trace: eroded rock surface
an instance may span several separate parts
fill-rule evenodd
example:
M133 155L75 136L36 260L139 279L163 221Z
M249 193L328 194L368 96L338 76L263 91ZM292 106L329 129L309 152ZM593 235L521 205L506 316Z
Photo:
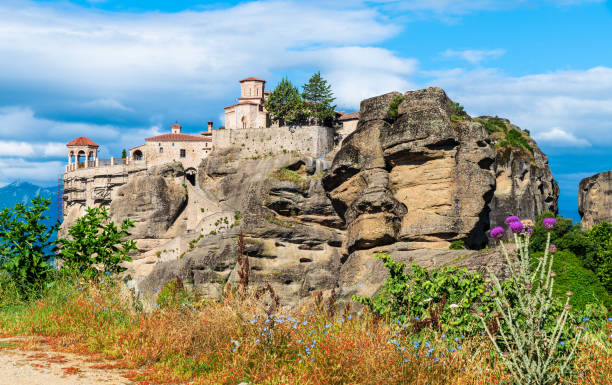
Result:
M505 218L512 215L527 219L534 219L541 213L545 211L558 212L558 205L559 187L554 179L548 163L548 158L539 148L534 140L529 138L529 144L533 151L527 151L523 149L510 147L502 148L496 148L495 161L493 165L496 178L496 186L493 198L491 202L490 224L491 228L504 225ZM509 129L521 131L519 127L512 125L508 119L495 118L495 120L504 122ZM487 120L492 118L487 116L479 118Z
M501 257L498 250L477 251L487 244L487 233L492 223L510 214L532 217L547 209L555 211L558 191L548 167L546 158L536 146L532 158L524 159L512 153L502 156L495 150L494 141L482 124L463 113L458 117L456 106L440 88L430 88L402 94L395 92L362 101L358 128L343 141L332 162L291 153L246 158L235 148L216 149L199 165L195 186L186 182L181 167L171 164L135 175L119 189L111 204L111 212L116 221L128 217L138 222L134 234L145 252L128 265L135 286L151 297L168 281L177 277L212 298L221 297L225 285L239 283L237 255L239 234L244 236L244 254L249 257L249 283L254 288L269 282L284 306L295 307L309 300L315 290L340 293L339 303L348 302L353 294L370 296L382 285L388 273L375 253L386 252L399 261L417 263L427 268L451 264L482 270L485 265L501 270ZM462 239L470 250L449 250L450 242Z
M578 195L578 207L581 218L582 228L588 229L604 221L612 222L612 171L607 171L582 179L579 184Z

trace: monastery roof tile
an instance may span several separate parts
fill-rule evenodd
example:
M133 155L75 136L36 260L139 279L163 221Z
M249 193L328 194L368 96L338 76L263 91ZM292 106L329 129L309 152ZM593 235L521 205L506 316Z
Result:
M263 79L262 79L254 77L248 77L246 78L241 80L238 82L250 81L254 81L267 82Z
M86 137L78 137L67 144L67 146L88 146L99 147L97 144L90 139Z
M195 141L208 142L212 139L199 135L194 135L178 133L168 133L152 137L146 138L145 141L173 142L190 141Z
M345 113L340 117L339 118L340 121L356 119L359 119L360 115L360 112L354 112L352 113Z

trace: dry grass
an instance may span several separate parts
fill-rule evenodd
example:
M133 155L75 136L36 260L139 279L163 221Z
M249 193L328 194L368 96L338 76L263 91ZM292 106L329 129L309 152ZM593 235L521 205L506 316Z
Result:
M494 384L509 380L485 337L453 340L434 333L411 335L405 330L366 314L362 316L349 315L331 316L326 312L303 308L299 313L268 315L262 305L253 298L239 298L231 295L221 303L196 304L161 309L148 314L137 311L119 292L116 284L107 282L99 284L77 284L57 289L45 298L33 303L0 311L0 335L43 335L58 350L90 354L120 360L122 366L130 369L129 378L147 383L192 382L196 384L237 384L243 381L253 384ZM612 384L610 344L612 329L609 322L603 330L596 331L600 338L590 337L582 344L576 363L579 373L573 384Z

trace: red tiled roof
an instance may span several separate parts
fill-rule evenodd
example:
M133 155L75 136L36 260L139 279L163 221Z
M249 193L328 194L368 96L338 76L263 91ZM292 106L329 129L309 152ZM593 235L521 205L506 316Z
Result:
M271 91L265 91L262 93L267 94L271 93L269 92Z
M250 81L254 81L267 82L263 79L262 79L254 77L248 77L246 78L241 80L238 82Z
M340 121L356 119L359 119L360 115L360 113L358 112L355 112L351 113L346 113L342 115L339 119Z
M173 142L190 141L200 141L204 142L212 139L201 136L196 135L171 133L166 133L168 134L164 134L152 137L146 138L145 141Z
M135 146L131 148L127 149L130 151L140 147L144 146L144 144L140 144L142 145Z
M86 137L78 137L67 144L67 146L88 146L99 147L97 144L90 139Z

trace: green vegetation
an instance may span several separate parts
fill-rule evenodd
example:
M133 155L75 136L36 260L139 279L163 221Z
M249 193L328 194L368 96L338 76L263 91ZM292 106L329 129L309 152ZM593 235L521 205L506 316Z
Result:
M299 91L287 78L283 78L273 91L265 102L265 107L273 121L277 121L281 125L293 125L302 123L306 117L305 107Z
M490 135L496 140L495 144L496 148L504 150L515 148L522 150L526 154L533 155L533 147L528 140L529 136L529 131L525 130L521 131L513 128L509 128L505 121L495 118L490 119L476 119L477 122L481 123Z
M507 131L507 127L505 122L503 120L499 119L492 119L486 120L480 119L476 119L476 121L482 124L490 135L497 132L501 132L505 133Z
M281 220L273 216L269 216L271 217L267 217L266 220L269 223L271 223L279 226L288 228L293 227L293 224L289 222Z
M296 172L292 170L286 168L282 168L273 172L268 176L276 179L280 181L288 181L293 182L297 184L302 184L305 180L305 178Z
M287 78L283 78L268 97L265 103L265 108L270 114L271 119L277 122L281 125L295 125L313 123L332 126L335 116L334 110L336 106L332 104L335 99L331 90L331 86L321 77L320 72L316 72L303 87L303 92L300 94L299 90Z
M307 113L308 117L314 118L318 123L330 126L332 125L335 114L334 110L336 106L331 104L335 101L331 87L326 80L322 78L318 70L309 80L308 83L303 86L302 97L306 104Z
M122 159L128 158L127 157L127 153L126 149L123 149L122 152L122 156L121 154Z
M544 252L546 232L542 224L543 217L555 217L558 225L550 232L551 236L551 243L555 245L557 249L569 251L577 257L583 267L593 272L597 277L610 296L612 295L612 224L605 221L589 230L585 231L581 229L579 224L573 224L571 219L556 216L551 212L544 212L537 218L530 244L530 251L535 252ZM607 302L609 308L611 304Z
M449 249L454 250L460 250L465 249L465 244L464 240L456 240L450 243Z
M392 101L390 104L389 108L388 117L389 115L389 120L391 123L396 121L399 115L398 109L400 104L405 100L403 99L405 99L403 95L397 95Z
M18 291L20 295L28 297L38 295L49 282L52 276L53 268L49 262L52 255L54 242L50 239L59 226L57 225L48 227L42 222L50 218L43 213L50 207L51 200L37 196L27 205L19 203L12 208L5 208L0 211L0 271L4 270L13 282L12 287ZM5 291L9 284L5 282L4 286Z
M475 307L488 314L492 304L492 300L488 293L484 278L480 273L471 273L466 270L455 267L446 267L439 269L427 270L415 264L410 265L410 270L406 272L406 264L394 261L388 254L380 253L375 256L384 262L385 267L389 270L389 275L382 288L375 297L352 297L355 301L360 302L375 314L388 317L402 325L410 325L416 332L428 326L452 335L473 335L483 330L474 312Z
M181 278L178 277L167 282L158 294L156 302L158 306L162 308L175 307L183 307L195 302L195 298L185 289Z
M119 229L108 217L108 208L88 208L85 215L79 218L75 224L68 229L69 238L58 239L59 252L58 256L62 261L62 268L86 277L92 278L100 273L96 265L102 265L105 272L116 273L126 270L119 265L125 261L130 261L129 252L137 250L135 242L131 240L122 241L129 235L128 229L134 227L134 222L128 219L124 220Z

